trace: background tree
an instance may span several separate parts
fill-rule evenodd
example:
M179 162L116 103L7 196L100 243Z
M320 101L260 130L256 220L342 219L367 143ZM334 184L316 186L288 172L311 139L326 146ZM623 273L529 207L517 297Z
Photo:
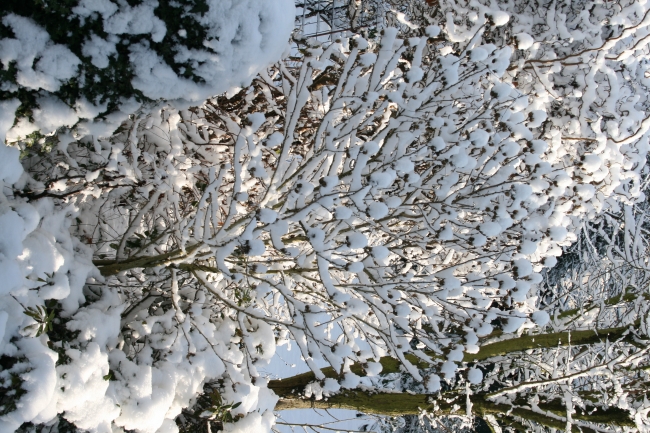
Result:
M199 103L211 96L248 83L256 73L281 57L293 27L294 8L291 0L280 0L260 3L247 1L225 2L209 0L153 1L91 1L87 0L25 1L7 0L0 6L0 101L18 101L19 107L13 106L18 123L10 137L15 140L35 131L49 132L63 125L71 127L81 119L110 118L110 114L120 110L127 114L137 110L141 103L164 98Z

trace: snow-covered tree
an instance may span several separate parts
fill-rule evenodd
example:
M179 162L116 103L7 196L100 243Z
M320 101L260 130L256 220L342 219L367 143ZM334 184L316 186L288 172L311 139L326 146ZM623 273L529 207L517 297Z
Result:
M502 3L442 3L425 27L396 14L409 37L388 26L374 37L341 37L327 44L300 39L292 55L260 75L243 90L212 98L192 109L165 101L137 110L110 136L90 135L82 127L14 144L23 151L25 172L3 175L2 227L9 227L0 264L15 273L2 283L3 353L1 426L10 431L25 423L71 423L83 430L176 431L202 418L233 432L269 430L278 396L289 396L259 373L280 344L294 343L313 372L300 385L303 397L337 402L373 383L373 376L403 368L429 394L439 393L451 384L466 383L461 406L481 411L500 410L537 380L536 387L569 386L566 377L585 371L606 375L614 393L627 386L630 364L645 365L645 352L629 342L628 334L589 357L573 346L602 323L582 320L583 329L541 311L534 288L587 220L606 210L615 214L639 197L647 150L646 36L650 25L646 3ZM499 354L505 344L532 351L529 364L506 367L491 360L496 376L468 364ZM635 415L639 430L647 421L644 406L629 408L621 397L615 404ZM3 148L8 168L17 160L16 149ZM562 424L580 425L573 405ZM451 411L457 402L425 401ZM547 337L524 334L547 326ZM616 327L610 314L604 322L607 332ZM323 373L318 362L327 362L333 369ZM494 341L499 333L512 338L506 342Z
M475 423L471 413L489 424L492 431L547 431L553 429L566 431L648 431L647 377L648 361L648 285L650 274L648 265L647 202L633 206L625 206L621 212L603 215L598 221L586 222L582 241L588 243L580 250L571 252L568 257L578 254L583 260L570 266L560 264L546 273L547 280L536 288L545 300L544 310L552 314L547 324L519 335L492 334L483 340L478 354L464 354L462 369L437 394L431 395L423 386L402 370L392 357L382 358L383 373L380 378L363 378L364 388L332 396L325 401L312 402L299 397L313 379L313 375L305 374L270 382L269 387L283 397L276 409L303 408L345 408L389 416L367 425L370 430L415 432L446 431L450 423L457 425L452 430L472 428ZM336 371L322 370L329 377L336 377ZM421 363L419 367L425 372L432 367ZM361 366L355 364L351 370L362 372Z
M247 86L257 72L277 60L285 50L293 27L294 9L292 0L249 1L177 0L96 0L28 1L6 0L0 6L0 101L13 101L11 111L15 111L18 123L9 134L11 139L22 138L37 131L49 132L61 126L73 126L81 119L89 120L88 134L106 134L106 130L93 130L93 120L101 115L104 119L119 111L129 114L146 101L165 99L183 100L196 104L211 96L239 86Z

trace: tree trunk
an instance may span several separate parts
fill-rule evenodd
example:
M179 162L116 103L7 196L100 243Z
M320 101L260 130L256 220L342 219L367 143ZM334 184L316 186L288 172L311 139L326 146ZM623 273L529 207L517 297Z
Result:
M493 357L531 349L552 348L570 344L576 346L600 343L606 340L612 341L623 337L630 327L622 327L597 330L585 330L534 335L526 335L485 345L475 354L466 353L463 361L469 363L484 360ZM302 392L307 384L316 380L315 373L307 372L280 380L273 380L269 382L269 386L279 397L288 397L298 392ZM382 365L382 374L402 372L401 363L397 359L390 357L382 357L379 361ZM413 355L406 355L407 360L420 368L425 368L429 365ZM326 367L321 370L326 377L339 379L339 376L332 367ZM356 363L351 366L351 371L360 376L366 376L362 364ZM435 357L433 353L429 353L429 356Z
M467 404L465 390L452 390L441 394L439 399L434 399L433 395L401 393L388 393L354 390L343 390L339 393L322 400L307 399L303 398L305 386L317 379L312 371L283 379L269 381L269 387L281 398L274 409L279 410L310 408L328 409L333 408L349 409L367 413L391 416L418 414L423 410L442 415L465 414ZM527 335L484 345L477 354L466 354L463 361L469 363L488 359L493 357L531 349L551 348L570 344L574 346L594 344L625 337L630 327L552 333L537 335ZM488 393L479 393L470 396L473 414L483 417L489 414L495 414L505 418L509 423L514 421L513 416L550 427L564 430L566 426L566 409L559 400L538 404L541 411L534 411L524 402L519 402L515 405L498 404L490 401ZM572 416L575 420L621 426L634 426L628 412L617 408L602 408L588 407L584 415L575 412ZM384 357L379 360L383 367L382 374L401 372L403 368L396 358ZM340 375L330 366L321 370L326 377L339 379ZM428 367L426 363L411 355L406 355L409 361L421 368ZM360 376L366 376L363 366L357 363L351 366L351 371Z
M440 398L424 394L394 393L374 393L370 391L344 390L338 394L319 400L301 398L299 394L293 394L278 401L274 410L305 409L311 408L324 409L345 409L385 416L417 415L424 411L441 416L452 415L465 415L467 406L464 391L454 391L443 393ZM524 403L520 405L497 404L486 399L486 393L470 395L473 415L483 417L490 414L505 418L509 424L515 417L558 429L564 430L567 422L564 405L558 400L545 404L539 404L540 411L534 411ZM599 424L634 427L634 423L626 411L616 408L603 409L599 408L593 413L595 407L587 407L585 413L574 413L572 416L574 420Z

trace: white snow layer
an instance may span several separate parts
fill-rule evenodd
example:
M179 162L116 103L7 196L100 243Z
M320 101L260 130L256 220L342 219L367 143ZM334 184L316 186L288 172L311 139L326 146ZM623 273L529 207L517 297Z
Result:
M199 103L215 95L247 85L256 74L280 58L287 49L290 35L294 27L295 6L293 0L207 0L208 11L201 15L196 14L199 23L208 29L203 49L197 51L178 44L175 61L190 64L195 75L204 80L202 84L177 75L145 41L129 47L129 56L135 75L132 81L133 87L152 100L177 100L177 104ZM77 74L82 61L65 46L53 42L47 32L31 19L10 13L2 18L2 23L13 31L15 37L0 39L0 62L5 65L15 62L17 84L27 89L54 92ZM149 35L154 42L161 42L167 31L165 23L153 14L158 2L154 0L146 0L134 8L127 5L118 6L109 0L97 1L83 0L72 11L83 19L95 14L101 15L104 30L108 35L106 40L91 32L82 45L82 52L96 68L109 67L109 58L117 52L116 45L122 35ZM107 108L86 101L73 108L68 107L56 97L44 95L38 102L42 108L34 114L34 125L21 121L7 136L12 142L38 129L46 134L61 126L71 126L81 118L91 119ZM126 115L137 109L130 100L124 102L120 108Z
M481 370L476 368L470 368L468 371L468 381L473 384L478 384L482 382L483 378L483 374Z
M57 91L61 84L74 76L81 61L66 47L52 42L47 32L30 19L13 14L8 14L2 19L2 23L13 31L16 38L6 38L0 40L0 60L5 66L15 60L17 69L16 80L18 84L30 89L42 89L48 91Z
M174 60L181 62L190 61L196 74L205 80L205 84L197 84L190 80L178 77L174 72L153 50L142 44L131 47L130 61L135 65L136 76L133 81L133 86L151 99L183 99L193 102L202 101L209 97L246 84L261 70L280 58L287 47L287 43L294 26L295 6L293 0L274 0L261 2L253 0L208 0L209 10L201 19L201 24L211 24L204 46L211 49L217 54L206 51L199 52L182 47Z
M66 366L55 366L59 354L50 348L45 334L37 337L37 322L23 313L25 307L42 307L47 299L60 299L63 307L62 314L74 312L84 300L83 287L89 277L99 275L91 263L92 251L70 235L69 226L76 214L73 207L56 207L51 199L45 197L34 204L4 194L5 188L20 178L22 171L17 150L0 143L0 276L0 354L23 358L22 367L2 370L0 380L11 380L12 373L19 376L24 394L17 399L16 410L0 417L0 431L11 432L25 422L43 423L50 420L63 410L72 410L70 419L82 421L77 425L83 428L98 428L106 414L116 410L113 402L97 411L99 401L104 400L108 383L101 378L108 373L107 355L98 353L98 346L87 347L82 354L70 349L66 352L72 361ZM9 123L0 118L0 135L4 136ZM74 384L72 393L64 394L65 383ZM61 378L62 368L70 369L71 373L65 380ZM104 326L98 316L96 326ZM103 357L105 362L95 362L97 357ZM81 410L86 411L86 416L76 415ZM25 337L14 341L19 334ZM99 420L93 423L88 417Z

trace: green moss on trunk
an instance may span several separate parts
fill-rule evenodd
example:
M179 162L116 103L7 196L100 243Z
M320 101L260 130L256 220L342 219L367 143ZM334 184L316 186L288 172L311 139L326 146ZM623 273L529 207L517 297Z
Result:
M389 416L397 416L419 414L423 410L443 416L455 414L464 416L466 408L465 404L466 398L462 391L445 393L444 399L437 399L435 403L436 411L429 395L421 394L395 393L378 393L356 390L347 390L323 400L303 399L297 394L288 395L277 403L275 410L281 410L311 408L326 409L336 408L354 410L366 413ZM499 404L486 400L487 394L475 394L470 397L474 414L483 417L490 414L516 422L512 417L533 422L542 425L562 430L566 427L566 414L565 409L561 402L555 401L539 406L546 414L533 411L524 407ZM633 427L634 423L626 411L616 408L602 409L594 411L595 407L587 407L587 414L577 413L573 414L573 419L604 425L608 425Z
M474 354L470 354L466 353L463 360L465 362L474 362L487 359L492 357L531 349L550 348L571 345L576 346L594 344L602 342L606 340L613 341L622 337L630 327L625 325L624 327L612 328L597 330L579 330L575 331L533 335L524 335L520 337L501 341L485 345L481 347L478 353Z

